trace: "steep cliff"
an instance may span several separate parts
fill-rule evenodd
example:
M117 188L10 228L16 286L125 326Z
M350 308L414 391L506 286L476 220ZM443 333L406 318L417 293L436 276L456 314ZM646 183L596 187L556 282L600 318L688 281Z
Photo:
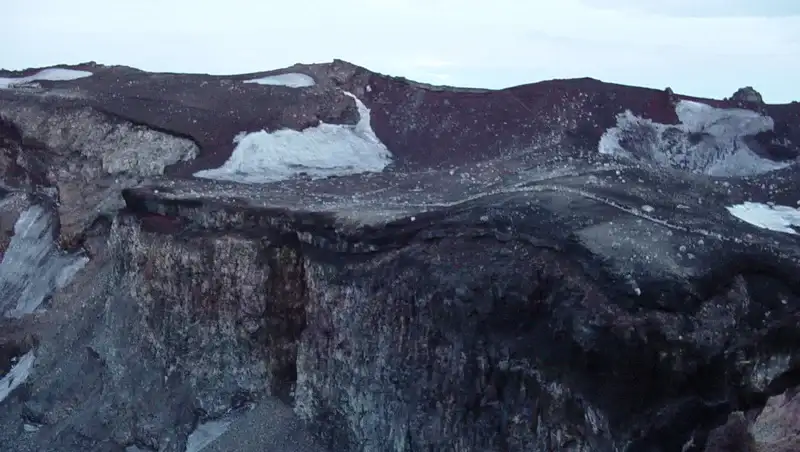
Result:
M239 76L157 74L92 64L6 74L0 90L0 256L0 445L12 451L190 451L209 450L456 451L676 451L790 447L799 435L787 419L795 418L800 353L799 210L800 177L795 166L800 146L800 108L692 98L587 79L549 81L497 91L434 87L380 75L342 61Z

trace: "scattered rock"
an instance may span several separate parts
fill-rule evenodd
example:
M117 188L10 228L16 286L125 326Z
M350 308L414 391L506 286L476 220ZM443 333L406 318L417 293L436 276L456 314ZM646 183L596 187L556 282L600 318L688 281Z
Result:
M738 150L759 154L755 146L767 137L776 152L762 152L762 160L798 151L797 107L761 105L755 113L770 135L751 140L743 124L708 120L722 102L698 99L693 110L671 92L609 84L591 79L555 80L497 91L434 87L382 75L339 60L241 76L155 74L124 67L89 64L59 69L83 71L80 79L58 70L34 86L0 88L0 245L16 237L13 226L25 211L47 212L48 233L13 254L27 256L43 245L45 259L3 257L4 281L13 281L13 300L37 287L41 307L12 319L10 290L0 293L0 339L5 359L36 346L32 375L0 405L0 443L14 451L184 451L193 432L232 420L216 446L248 452L265 447L245 438L265 419L282 419L276 430L302 436L298 442L337 452L439 450L690 452L792 450L797 435L794 393L770 400L752 425L743 414L779 387L796 387L800 348L800 243L775 217L747 222L726 209L746 202L796 205L800 173L787 162L756 172L750 159L723 160L737 171L710 176L721 160L713 145L733 136ZM360 155L383 146L391 153L391 165L354 174L352 160L335 160L340 151ZM200 171L218 168L230 160L238 162L243 182L194 177ZM77 254L89 260L65 279L53 263ZM272 165L294 168L281 180L257 178ZM267 411L238 421L232 414L253 402ZM675 157L681 149L701 150L688 159ZM318 153L324 139L341 145ZM317 178L319 167L339 177ZM613 138L615 152L599 152ZM271 84L244 83L268 76ZM32 76L38 69L1 77Z

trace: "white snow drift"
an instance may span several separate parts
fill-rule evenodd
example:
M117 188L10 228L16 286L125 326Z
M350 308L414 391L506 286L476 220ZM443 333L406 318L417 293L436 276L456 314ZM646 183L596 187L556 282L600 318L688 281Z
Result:
M14 226L14 234L0 264L0 313L8 317L18 317L35 312L46 298L56 290L65 287L79 270L83 268L88 261L87 257L67 254L60 251L53 240L55 224L51 215L40 206L33 206L21 214Z
M35 358L34 351L30 351L19 358L9 371L0 381L0 403L15 389L25 382L30 375Z
M35 74L26 77L10 78L6 78L0 77L0 89L5 89L23 85L37 81L65 81L76 80L94 75L91 72L78 70L58 68L50 68L39 71Z
M744 203L727 207L726 208L731 214L740 219L757 227L774 231L792 234L797 234L797 232L792 226L800 228L800 210L789 206L783 206L779 205L771 206L766 204L751 202L744 202Z
M297 73L285 73L287 74L282 74L267 76L261 78L244 81L243 83L252 83L264 85L283 86L294 88L310 87L315 85L315 80L311 77L305 74Z
M315 178L350 175L368 172L379 172L392 162L392 154L376 135L370 125L370 110L352 93L344 93L354 99L361 118L356 125L341 125L324 123L299 131L284 129L273 132L262 131L240 134L233 140L237 145L229 159L219 168L194 172L195 177L249 183L264 183L288 179L303 173Z
M189 435L186 446L185 452L200 452L215 440L227 431L231 424L231 421L223 420L219 420L217 421L211 421L198 425L196 429Z
M659 164L698 173L716 176L739 176L759 174L783 168L790 164L783 162L777 162L761 157L749 149L743 138L774 129L774 122L771 118L747 109L720 109L702 103L690 101L681 101L675 106L680 125L666 125L641 118L628 111L617 115L617 126L607 130L601 138L598 151L602 153L652 161Z

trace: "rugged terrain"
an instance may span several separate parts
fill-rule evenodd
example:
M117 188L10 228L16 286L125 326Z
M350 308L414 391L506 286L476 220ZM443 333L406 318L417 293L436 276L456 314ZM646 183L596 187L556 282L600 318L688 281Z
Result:
M788 451L800 448L800 282L800 240L799 104L765 105L751 88L721 102L586 79L556 80L494 91L430 86L382 75L339 60L255 74L224 76L152 73L91 63L0 74L0 447L5 451L320 451Z

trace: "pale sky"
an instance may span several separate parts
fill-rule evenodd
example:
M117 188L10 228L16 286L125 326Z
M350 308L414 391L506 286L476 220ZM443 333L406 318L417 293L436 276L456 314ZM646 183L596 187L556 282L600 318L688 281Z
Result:
M263 71L302 62L324 62L338 57L380 72L431 83L496 88L554 78L592 77L611 82L663 88L669 86L679 93L710 97L726 97L742 86L751 85L761 92L767 102L782 103L800 98L800 0L288 0L37 0L33 3L5 0L0 38L0 67L11 69L94 60L106 64L122 64L153 71L228 74Z

